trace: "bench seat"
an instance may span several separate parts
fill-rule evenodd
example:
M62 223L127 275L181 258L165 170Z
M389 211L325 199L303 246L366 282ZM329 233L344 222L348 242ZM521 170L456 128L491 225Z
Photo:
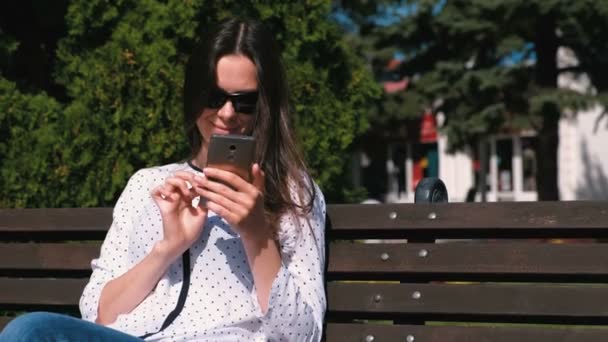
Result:
M573 202L485 203L346 205L329 205L327 231L328 259L326 275L328 300L326 339L332 341L603 341L608 339L608 202ZM97 256L100 244L111 222L111 208L75 208L71 209L0 209L0 329L19 313L35 310L46 310L78 315L78 300L90 273L90 260Z

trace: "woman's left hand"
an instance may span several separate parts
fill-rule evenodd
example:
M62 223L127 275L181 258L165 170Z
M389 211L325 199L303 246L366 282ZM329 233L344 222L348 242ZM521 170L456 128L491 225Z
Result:
M207 199L206 206L231 224L242 237L250 237L267 238L270 231L264 212L264 185L265 175L257 163L252 166L252 183L248 182L236 174L231 172L215 168L204 168L202 177L196 177L194 187L199 195Z

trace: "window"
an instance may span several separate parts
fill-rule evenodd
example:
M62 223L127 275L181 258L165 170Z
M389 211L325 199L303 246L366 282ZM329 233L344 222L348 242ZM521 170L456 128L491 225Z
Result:
M506 139L496 139L496 151L497 171L498 169L497 177L498 191L507 192L513 191L513 162L512 164L513 156L513 142L510 137Z
M522 158L523 178L523 191L536 191L536 175L537 171L536 150L536 137L521 137Z
M406 166L407 152L407 145L404 143L394 143L390 145L390 151L389 151L392 162L393 171L391 170L397 180L393 186L389 186L390 190L395 190L400 198L402 195L407 194L406 180L407 174Z

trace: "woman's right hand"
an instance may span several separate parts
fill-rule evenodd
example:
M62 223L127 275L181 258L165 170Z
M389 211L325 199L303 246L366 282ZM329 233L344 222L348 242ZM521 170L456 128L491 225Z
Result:
M174 175L167 178L163 184L155 188L152 192L152 196L160 210L163 223L163 229L164 237L155 247L160 252L173 260L177 258L195 242L198 238L203 229L207 216L208 210L201 206L192 207L192 199L198 195L191 189L191 185L194 181L195 174L185 171L176 171Z

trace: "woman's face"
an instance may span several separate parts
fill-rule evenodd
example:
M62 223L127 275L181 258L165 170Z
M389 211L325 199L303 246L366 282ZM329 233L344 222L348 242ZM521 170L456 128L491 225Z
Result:
M197 120L197 126L202 137L203 150L206 151L212 134L241 134L243 135L252 133L255 116L255 112L251 114L238 113L235 109L234 103L228 99L222 106L216 109L210 108L205 108ZM219 90L229 94L250 92L258 90L257 73L254 63L248 58L242 55L230 54L220 58L217 64L217 83L216 85Z

